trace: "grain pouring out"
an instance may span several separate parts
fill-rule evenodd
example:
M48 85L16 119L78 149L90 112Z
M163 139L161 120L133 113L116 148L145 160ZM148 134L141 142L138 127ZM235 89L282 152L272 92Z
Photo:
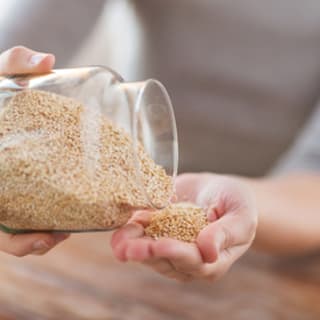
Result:
M125 223L134 209L150 208L150 204L138 183L133 155L132 142L130 135L107 119L99 110L91 110L76 100L52 93L35 90L25 90L13 96L0 112L0 223L10 228L28 230L87 230L115 228ZM148 155L141 145L137 151L142 184L152 203L162 208L171 196L173 191L172 180L161 166L157 165Z

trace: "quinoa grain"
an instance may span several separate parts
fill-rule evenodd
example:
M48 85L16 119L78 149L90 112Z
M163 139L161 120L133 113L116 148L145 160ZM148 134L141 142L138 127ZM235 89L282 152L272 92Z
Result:
M133 154L131 137L123 130L117 127L103 115L99 108L90 108L73 99L47 92L35 90L25 90L13 96L0 112L0 223L10 228L28 230L84 230L111 229L119 226L126 222L134 209L150 208L150 204L147 200L138 184ZM172 193L172 181L163 168L155 164L140 145L138 151L138 161L141 169L143 186L153 203L161 208L166 204Z
M145 229L145 234L155 239L162 237L166 237L188 242L194 242L199 233L208 223L207 217L203 209L192 204L188 203L176 203L178 204L173 204L164 209L156 211L153 214L149 225Z

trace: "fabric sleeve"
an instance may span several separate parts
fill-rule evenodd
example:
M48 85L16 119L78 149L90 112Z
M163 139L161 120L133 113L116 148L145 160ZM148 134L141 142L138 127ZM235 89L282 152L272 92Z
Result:
M319 101L309 120L303 128L301 132L297 137L294 143L288 150L280 159L273 168L270 173L274 175L282 174L286 174L299 171L320 172L320 101Z

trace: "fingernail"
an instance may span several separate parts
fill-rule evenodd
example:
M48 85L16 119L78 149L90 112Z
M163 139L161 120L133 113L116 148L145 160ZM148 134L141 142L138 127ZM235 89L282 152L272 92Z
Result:
M56 243L58 243L68 238L69 236L69 234L65 233L53 233L52 235Z
M38 53L31 56L29 63L32 66L36 66L40 64L48 55L46 54L40 53Z
M43 240L39 240L33 243L33 249L34 251L38 251L45 250L50 248L49 244Z
M140 224L133 222L135 223L131 223L124 227L126 231L125 239L126 238L137 238L143 235L144 233L144 229Z

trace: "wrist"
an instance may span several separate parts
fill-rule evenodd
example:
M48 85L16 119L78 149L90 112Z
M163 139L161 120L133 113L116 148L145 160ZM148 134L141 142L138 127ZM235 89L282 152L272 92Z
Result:
M250 188L256 202L258 213L258 226L256 236L253 247L268 253L280 255L300 254L306 252L320 249L320 218L318 213L320 208L318 193L320 182L319 176L313 175L292 175L272 178L238 178Z

